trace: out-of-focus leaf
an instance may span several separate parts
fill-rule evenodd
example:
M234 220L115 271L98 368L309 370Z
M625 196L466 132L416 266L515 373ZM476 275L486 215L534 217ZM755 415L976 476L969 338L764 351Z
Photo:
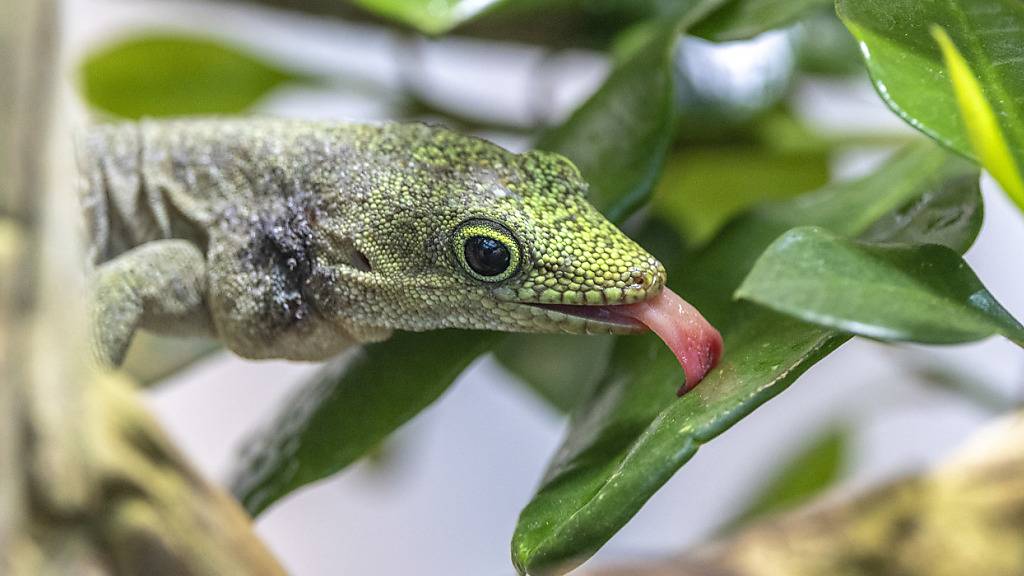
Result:
M186 36L155 34L127 40L90 55L82 64L80 75L84 96L92 106L121 117L130 118L214 114L236 114L247 110L274 89L289 82L307 81L303 76L285 70L235 48L212 40Z
M961 399L967 400L977 408L992 414L1002 413L1021 405L1021 399L1015 399L1011 395L1000 392L996 386L974 371L969 370L941 358L936 354L907 349L894 348L892 351L899 365L918 382L933 389L952 394Z
M232 490L250 513L257 514L294 489L337 472L379 445L391 433L439 397L472 360L499 340L498 334L449 330L434 334L400 333L384 343L368 345L350 358L346 356L325 366L310 385L304 387L262 434L249 441L242 454L240 468L232 483Z
M928 191L941 190L948 178L961 182L972 170L935 148L920 148L899 156L866 179L755 210L731 224L687 266L686 274L676 275L675 288L723 329L726 350L721 362L694 390L677 400L673 394L683 376L676 359L660 341L652 337L622 338L616 344L610 368L590 401L574 414L571 430L547 472L538 493L522 513L513 540L513 559L520 573L536 575L561 574L585 561L633 516L646 501L695 453L699 445L712 439L791 384L803 372L846 340L846 335L750 306L724 305L763 249L776 237L794 224L830 224L836 232L853 236L864 232L889 211L911 202L922 203L914 218L927 218ZM973 238L975 228L953 226L951 230ZM959 187L960 194L977 195L977 185Z
M793 34L798 56L798 65L801 70L813 74L839 76L849 75L863 70L863 65L858 44L836 16L833 1L828 7L815 11L797 23L794 27Z
M987 102L996 116L999 128L1016 158L1017 167L1024 165L1024 101L1020 97L1024 92L1024 3L1019 0L893 0L885 3L872 0L837 0L837 10L849 29L859 41L875 86L882 98L901 118L938 141L968 157L975 157L970 138L961 117L951 77L944 64L942 50L931 34L931 25L937 25L945 31L951 43L962 50L964 70L957 74L963 85L973 76L978 92L969 99ZM986 137L992 136L993 130L985 127ZM976 123L979 118L971 117L966 122Z
M834 485L842 476L850 458L849 433L845 430L831 429L813 440L791 459L780 466L776 472L765 482L744 510L728 523L730 528L745 524L756 518L793 508L812 499Z
M951 248L933 244L911 245L882 245L846 240L815 226L790 230L766 250L736 293L737 297L802 320L850 333L882 340L942 344L971 342L999 334L1024 345L1024 329L991 295L963 259Z
M736 40L750 38L769 30L783 27L792 23L813 9L832 4L834 0L731 0L693 28L693 34L717 41Z
M659 181L652 203L654 210L678 227L688 242L694 245L702 245L714 235L724 223L753 204L790 197L818 188L827 183L829 176L829 155L825 152L789 153L776 152L765 147L742 146L736 147L694 148L680 150L671 156Z
M544 135L537 144L537 148L561 153L574 161L590 184L589 197L592 203L612 218L620 218L642 204L654 184L673 136L675 127L673 112L674 90L670 65L676 34L674 30L658 30L657 35L631 58L613 70L606 84L571 116L568 122ZM595 141L620 138L635 143L636 147L631 149L617 146L593 146Z
M610 336L595 336L584 338L572 335L524 335L516 334L505 338L494 350L496 358L502 365L558 410L568 412L585 400L606 369L614 339Z
M360 6L379 15L405 24L427 34L440 35L458 26L503 3L506 0L353 0Z
M675 86L672 73L673 57L680 31L721 4L723 0L682 0L676 9L678 15L649 28L647 41L631 52L631 56L616 66L605 84L562 125L544 134L537 144L537 148L561 153L574 161L590 184L589 199L612 220L619 220L644 203L653 188L675 133Z
M351 363L332 365L298 395L266 429L252 439L233 482L234 491L250 512L257 513L297 488L343 469L435 400L476 357L495 346L504 336L497 334L446 331L441 333L402 333L385 342L366 346ZM551 140L563 144L554 148L578 160L588 177L602 190L599 195L605 209L614 208L620 218L631 213L626 207L645 197L650 185L646 171L635 172L632 183L616 172L619 163L586 162L619 154L629 156L639 149L665 154L649 147L647 131L627 130L610 137L587 138L602 121L599 115L624 117L644 126L652 122L645 115L661 119L660 110L642 108L647 99L622 77L639 79L641 75L619 68L578 113L574 114ZM715 5L717 1L692 1L681 14L704 11ZM647 59L633 61L641 70L649 70ZM614 181L615 188L605 188L608 181ZM632 200L625 203L615 193Z
M1024 179L1019 161L1024 161L1024 151L1015 159L992 106L987 99L985 91L968 63L945 31L939 27L932 31L942 50L968 137L981 163L995 178L1020 208L1024 211ZM1018 135L1017 146L1024 146L1024 129ZM1021 47L1019 58L1024 58L1024 47ZM1024 113L1017 121L1024 122ZM1020 29L1020 35L1024 37L1024 29ZM1024 99L1017 93L1017 100ZM1024 112L1024 105L1018 108Z

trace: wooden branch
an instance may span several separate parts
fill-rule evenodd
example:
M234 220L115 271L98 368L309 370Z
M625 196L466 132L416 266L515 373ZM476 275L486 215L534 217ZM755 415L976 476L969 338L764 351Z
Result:
M132 384L124 376L102 372L89 360L79 229L79 213L70 174L74 174L70 132L61 121L60 106L52 106L58 59L57 0L0 1L0 129L0 402L0 575L90 574L283 575L284 571L251 530L250 520L237 503L219 488L208 483L181 457L142 407Z
M734 536L661 562L589 572L595 576L866 576L885 575L916 576L1019 576L1024 573L1024 411L997 423L980 433L956 456L929 474L908 478L851 498L830 500L753 525Z

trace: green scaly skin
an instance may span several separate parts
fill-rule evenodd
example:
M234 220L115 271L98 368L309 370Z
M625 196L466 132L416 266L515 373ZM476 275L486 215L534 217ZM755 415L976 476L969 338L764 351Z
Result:
M239 355L250 358L325 359L354 343L384 340L395 329L419 331L448 327L526 332L631 333L643 326L607 316L599 306L636 303L660 292L666 277L662 265L601 215L584 199L587 186L577 169L561 155L538 151L516 154L483 140L420 124L363 125L285 120L201 120L94 126L79 138L83 204L96 271L94 293L98 354L106 363L119 364L137 328L173 335L213 335ZM465 241L480 235L505 244L511 260L507 272L486 278L473 270L466 258Z

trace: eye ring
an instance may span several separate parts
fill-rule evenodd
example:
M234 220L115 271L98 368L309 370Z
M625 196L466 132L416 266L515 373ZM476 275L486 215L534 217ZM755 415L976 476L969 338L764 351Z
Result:
M522 250L517 239L505 226L493 221L482 219L471 219L459 224L453 235L453 246L457 261L471 278L490 283L502 282L518 272L521 266Z

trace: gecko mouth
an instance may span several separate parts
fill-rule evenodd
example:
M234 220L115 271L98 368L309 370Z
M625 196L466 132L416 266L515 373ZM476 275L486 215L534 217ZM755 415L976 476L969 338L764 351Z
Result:
M636 333L649 329L655 332L670 349L684 369L685 380L680 393L690 390L717 364L722 354L723 344L721 335L696 309L668 288L664 288L659 292L643 301L632 304L601 306L542 304L530 305L568 316L585 319L589 331L592 324L612 333Z
M592 323L612 329L617 333L639 333L647 330L647 326L635 318L618 311L626 305L575 305L528 303L532 307L548 310L567 316L588 320L588 326Z

